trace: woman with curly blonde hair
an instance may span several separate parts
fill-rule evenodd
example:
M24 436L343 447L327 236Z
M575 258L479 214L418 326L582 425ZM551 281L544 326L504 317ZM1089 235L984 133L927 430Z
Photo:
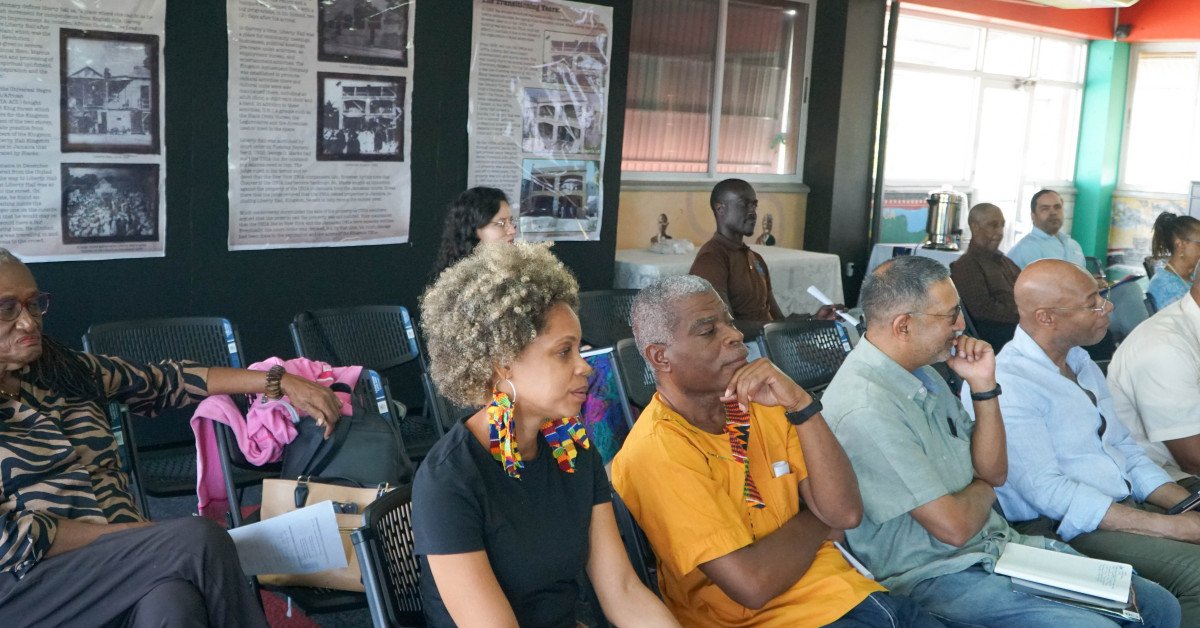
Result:
M484 407L452 428L431 450L416 475L413 497L414 546L422 561L422 594L426 617L430 626L576 626L577 574L585 567L608 619L619 625L677 626L662 603L637 580L616 529L607 475L577 416L587 393L590 367L580 356L581 328L576 314L578 285L572 275L545 245L507 245L483 244L475 253L443 272L422 298L422 325L428 344L431 374L442 393L457 404Z

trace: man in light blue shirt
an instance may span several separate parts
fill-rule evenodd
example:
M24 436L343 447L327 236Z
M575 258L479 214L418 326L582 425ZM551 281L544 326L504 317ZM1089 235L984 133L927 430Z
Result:
M1004 484L1008 468L1004 425L996 397L1002 397L994 379L994 353L986 342L960 335L964 327L958 295L945 265L927 258L907 256L890 260L873 271L863 285L861 299L869 330L849 355L822 397L825 420L850 458L862 496L863 516L860 526L845 532L851 550L892 591L911 597L932 614L951 625L1008 626L1057 628L1112 625L1094 613L1013 591L1010 579L992 572L1005 545L1015 542L1053 550L1069 549L1053 540L1017 533L993 507L996 487ZM1172 625L1178 621L1175 601L1166 590L1141 578L1135 578L1135 591L1147 624ZM976 398L968 401L979 417L973 422L931 364L942 361L976 389Z
M1014 337L997 356L996 379L1006 393L999 399L1008 441L1008 481L996 491L1005 515L1017 530L1026 534L1057 535L1088 556L1132 564L1142 575L1167 587L1181 602L1184 626L1200 626L1200 545L1200 513L1191 512L1170 516L1162 512L1190 495L1147 456L1117 416L1103 373L1080 346L1094 343L1106 333L1111 304L1099 294L1096 283L1086 271L1062 260L1040 260L1029 265L1019 276L1014 291L1021 321Z
M1041 259L1056 259L1068 261L1082 268L1086 268L1086 260L1080 244L1061 231L1064 221L1064 210L1062 196L1052 190L1044 189L1034 194L1031 200L1031 212L1034 230L1016 243L1006 255L1022 269L1034 261Z

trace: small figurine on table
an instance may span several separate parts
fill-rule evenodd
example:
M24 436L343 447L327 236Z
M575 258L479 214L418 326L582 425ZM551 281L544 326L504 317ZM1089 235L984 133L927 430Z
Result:
M771 233L773 226L773 215L768 213L764 218L763 225L763 233L759 235L755 242L757 244L770 246L774 246L776 243L776 239Z
M674 239L669 235L667 233L667 229L669 225L667 214L663 213L659 215L658 224L658 235L651 237L651 244L655 244L667 240Z

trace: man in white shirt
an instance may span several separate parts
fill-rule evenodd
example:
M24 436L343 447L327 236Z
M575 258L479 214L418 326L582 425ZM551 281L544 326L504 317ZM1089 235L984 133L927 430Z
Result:
M1200 490L1200 480L1193 476L1200 473L1200 305L1200 282L1197 282L1187 295L1136 327L1118 349L1108 370L1108 379L1118 416L1149 456L1175 480L1192 491Z
M1080 244L1068 235L1061 232L1065 217L1062 196L1053 190L1043 189L1034 194L1030 201L1032 221L1034 225L1033 231L1017 242L1006 254L1022 269L1038 259L1058 259L1070 262L1082 268L1086 268L1086 260Z

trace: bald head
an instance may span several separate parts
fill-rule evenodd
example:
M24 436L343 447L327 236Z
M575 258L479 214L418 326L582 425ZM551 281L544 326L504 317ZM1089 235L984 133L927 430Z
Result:
M1081 305L1086 297L1097 289L1095 281L1087 272L1074 264L1062 260L1044 259L1033 262L1022 271L1014 285L1014 297L1022 319L1039 309Z
M990 203L978 203L969 210L968 217L968 223L973 229L988 219L998 216L1003 220L1003 213L999 207Z

